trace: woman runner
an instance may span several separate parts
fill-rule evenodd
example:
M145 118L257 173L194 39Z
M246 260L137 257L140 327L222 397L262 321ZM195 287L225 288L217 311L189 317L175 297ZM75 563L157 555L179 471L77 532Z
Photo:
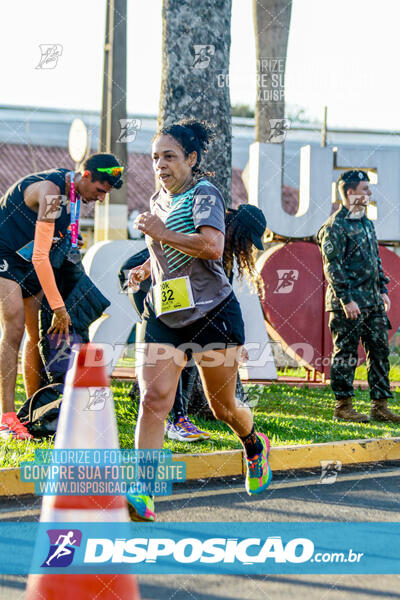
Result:
M199 370L207 399L216 418L226 423L241 440L247 460L246 491L251 495L260 493L268 487L272 476L268 461L270 442L265 434L255 432L250 408L234 400L239 358L244 340L244 327L240 307L224 270L222 258L224 249L225 219L225 205L220 191L206 179L200 168L201 158L213 136L211 127L192 119L180 122L162 130L154 136L152 150L153 167L162 188L151 197L150 211L137 216L136 227L145 233L150 255L149 260L131 271L130 278L133 285L151 275L152 291L146 298L140 342L144 343L142 363L137 371L141 395L141 401L135 435L135 446L139 449L162 449L164 433L164 422L173 404L180 373L186 362L186 350L192 352ZM132 519L155 520L153 497L137 494L127 494Z

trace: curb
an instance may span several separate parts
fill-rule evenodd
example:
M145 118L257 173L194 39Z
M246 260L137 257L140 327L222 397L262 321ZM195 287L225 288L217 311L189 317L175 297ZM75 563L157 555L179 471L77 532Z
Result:
M340 461L345 465L387 461L400 460L400 437L359 440L352 440L305 445L298 445L275 447L271 449L270 458L271 471L289 471L297 469L306 469L321 466L321 460L328 461ZM242 475L245 471L244 453L240 450L210 453L188 454L179 454L173 455L174 460L184 462L186 466L186 479L191 480ZM20 468L0 469L0 497L28 494L34 494L34 483L20 481Z

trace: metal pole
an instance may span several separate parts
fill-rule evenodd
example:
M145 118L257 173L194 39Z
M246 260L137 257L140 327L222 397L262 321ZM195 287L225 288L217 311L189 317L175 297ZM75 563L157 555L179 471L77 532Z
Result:
M324 109L324 116L322 125L321 130L321 147L326 147L327 143L327 106L325 106Z
M127 119L126 108L126 30L127 4L126 0L107 0L106 23L104 56L103 92L100 131L99 152L113 153L126 169L125 184L119 191L114 189L107 195L103 205L95 205L95 241L118 239L126 239L127 233L127 170L128 165L127 144L118 141L120 132L120 122Z
M109 60L112 53L112 48L110 44L109 35L110 4L110 0L106 0L106 17L105 30L104 53L103 78L102 103L100 119L100 125L98 151L101 152L105 152L107 147L107 124L108 102L108 90L109 68Z
M114 39L114 0L109 0L108 39L108 44L109 48L108 57L107 84L107 96L106 135L106 152L111 152L111 146L112 142L111 140L112 124L113 102L113 85Z

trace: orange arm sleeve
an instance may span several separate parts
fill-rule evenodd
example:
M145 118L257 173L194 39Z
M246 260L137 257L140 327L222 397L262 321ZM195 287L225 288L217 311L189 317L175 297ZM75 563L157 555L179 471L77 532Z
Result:
M58 290L56 283L54 274L49 257L49 253L52 245L55 228L54 222L36 221L34 244L32 260L35 270L44 293L52 310L64 306L64 302Z

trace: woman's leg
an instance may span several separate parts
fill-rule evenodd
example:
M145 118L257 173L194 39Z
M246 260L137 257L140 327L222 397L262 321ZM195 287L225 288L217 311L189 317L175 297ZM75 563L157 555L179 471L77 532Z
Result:
M240 354L240 347L233 347L225 350L208 351L200 354L200 353L194 355L201 377L205 393L211 408L216 418L226 423L234 432L240 438L246 437L252 431L253 425L253 420L251 412L247 406L237 403L235 395L239 358Z
M137 369L137 373L141 395L140 406L135 435L135 448L157 449L162 448L164 436L164 422L173 404L180 374L186 360L184 352L165 344L150 343L143 346L144 353L143 362Z
M249 495L261 493L269 486L272 476L268 461L270 446L267 436L262 433L255 434L252 415L249 408L236 400L235 394L240 347L224 350L210 351L199 355L195 355L195 359L198 364L205 392L211 408L217 418L225 422L236 434L240 439L245 451L247 462L246 489ZM221 359L217 365L216 356Z

